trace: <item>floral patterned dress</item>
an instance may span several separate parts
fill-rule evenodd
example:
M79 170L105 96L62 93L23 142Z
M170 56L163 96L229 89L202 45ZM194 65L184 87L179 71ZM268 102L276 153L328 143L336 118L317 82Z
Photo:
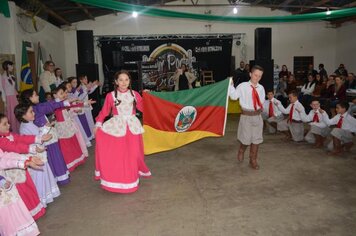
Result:
M95 179L100 180L102 188L111 192L126 193L130 193L138 190L139 176L148 177L152 176L144 161L143 142L142 138L143 128L140 122L136 116L136 110L134 104L136 103L138 109L142 111L142 99L139 93L133 91L132 94L129 90L125 92L118 91L115 98L115 92L108 93L106 97L104 105L96 120L96 126L101 128L97 129L96 138L96 151L95 149L96 158ZM103 123L104 119L110 114L114 115L110 119Z

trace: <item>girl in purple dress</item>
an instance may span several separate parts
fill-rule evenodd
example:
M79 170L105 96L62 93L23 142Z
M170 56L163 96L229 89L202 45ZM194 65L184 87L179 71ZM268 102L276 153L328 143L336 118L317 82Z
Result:
M95 92L96 89L98 89L100 84L99 81L89 82L87 76L83 75L84 76L79 76L80 84L78 88L80 87L78 96L81 101L87 102L89 99L89 95ZM91 139L95 138L94 137L92 133L95 127L95 124L92 113L93 108L91 106L82 110L84 111L91 133L89 134L92 136L87 136Z
M20 103L27 103L32 104L35 115L35 119L33 122L38 128L39 126L40 133L49 133L53 135L52 139L44 143L47 149L47 154L48 162L54 175L56 179L58 184L62 185L66 184L70 182L69 172L67 167L61 150L59 146L57 132L55 128L51 126L45 114L50 114L54 112L58 108L66 106L70 106L69 101L60 102L50 101L42 103L39 103L39 97L35 91L31 89L22 92L20 98Z
M53 202L54 198L59 197L60 193L56 180L48 163L47 158L47 153L46 151L36 154L44 163L42 170L37 170L29 169L29 172L32 178L38 192L40 200L44 207L49 203ZM33 122L35 118L35 114L31 105L27 103L23 103L16 106L14 112L16 117L19 122L21 122L20 127L20 135L41 135L39 129Z
M85 112L82 110L87 108L81 108L76 110L72 110L72 111L76 111L76 113L71 113L72 116L77 125L84 140L86 146L89 147L91 146L92 133L89 126L85 113ZM78 88L77 87L77 78L75 77L70 77L66 83L65 82L66 85L68 97L75 98L79 100L81 100L79 96L83 91Z

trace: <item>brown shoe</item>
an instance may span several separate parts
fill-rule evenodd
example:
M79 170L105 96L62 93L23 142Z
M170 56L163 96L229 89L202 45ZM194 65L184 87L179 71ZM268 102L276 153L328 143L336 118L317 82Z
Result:
M259 170L259 164L258 166L257 161L254 161L250 160L249 164L251 168L255 170Z
M244 158L244 154L247 147L247 145L244 145L241 143L239 148L237 158L238 162L243 162Z
M316 142L315 142L314 146L315 148L319 148L323 147L324 143L324 139L323 137L319 135L315 135Z
M251 144L250 147L250 161L249 163L251 168L255 170L258 170L259 168L259 166L257 162L258 145L259 144Z
M342 153L342 149L341 142L338 138L334 137L333 138L333 150L327 154L330 154L328 155L338 156Z
M346 143L343 145L346 152L350 152L353 145L354 145L353 142L348 142L350 143Z

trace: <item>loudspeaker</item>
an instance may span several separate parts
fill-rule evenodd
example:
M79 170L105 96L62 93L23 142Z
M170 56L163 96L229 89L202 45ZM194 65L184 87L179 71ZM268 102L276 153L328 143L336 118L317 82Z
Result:
M272 40L272 32L271 28L256 28L255 31L255 60L268 60L272 59L272 52L271 54L272 48L272 44L271 46Z
M86 64L76 64L76 74L78 78L81 75L85 75L88 77L88 81L92 81L99 80L99 77L98 64L90 63Z
M236 67L235 62L235 56L231 56L230 71L230 76L233 76L234 74L234 72L236 68L234 67Z
M250 63L250 67L251 69L254 65L258 65L261 66L264 70L262 77L262 78L259 83L265 88L266 95L268 91L273 91L274 85L274 60L251 60Z
M78 30L77 33L77 43L78 63L81 64L85 64L94 63L94 42L93 31L91 30Z
M82 75L86 75L89 81L94 82L92 81L99 80L99 77L98 64L90 63L92 64L76 64L76 71L77 77L78 77ZM94 118L99 114L101 108L100 105L100 90L98 87L93 93L89 94L89 99L95 100L97 102L94 104L92 104L92 114Z
M112 56L113 66L116 68L121 68L123 65L124 60L123 55L121 51L112 51Z

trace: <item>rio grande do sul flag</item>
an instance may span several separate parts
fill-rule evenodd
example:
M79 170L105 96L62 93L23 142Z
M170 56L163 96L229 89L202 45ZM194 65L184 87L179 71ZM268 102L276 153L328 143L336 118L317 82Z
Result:
M145 154L151 154L174 149L203 138L208 137L216 137L223 136L225 132L225 128L227 112L228 98L228 90L231 79L227 79L217 83L199 88L188 90L173 92L156 92L144 93L143 97L144 105L144 117L143 122L145 131L143 135L144 143L144 150Z

